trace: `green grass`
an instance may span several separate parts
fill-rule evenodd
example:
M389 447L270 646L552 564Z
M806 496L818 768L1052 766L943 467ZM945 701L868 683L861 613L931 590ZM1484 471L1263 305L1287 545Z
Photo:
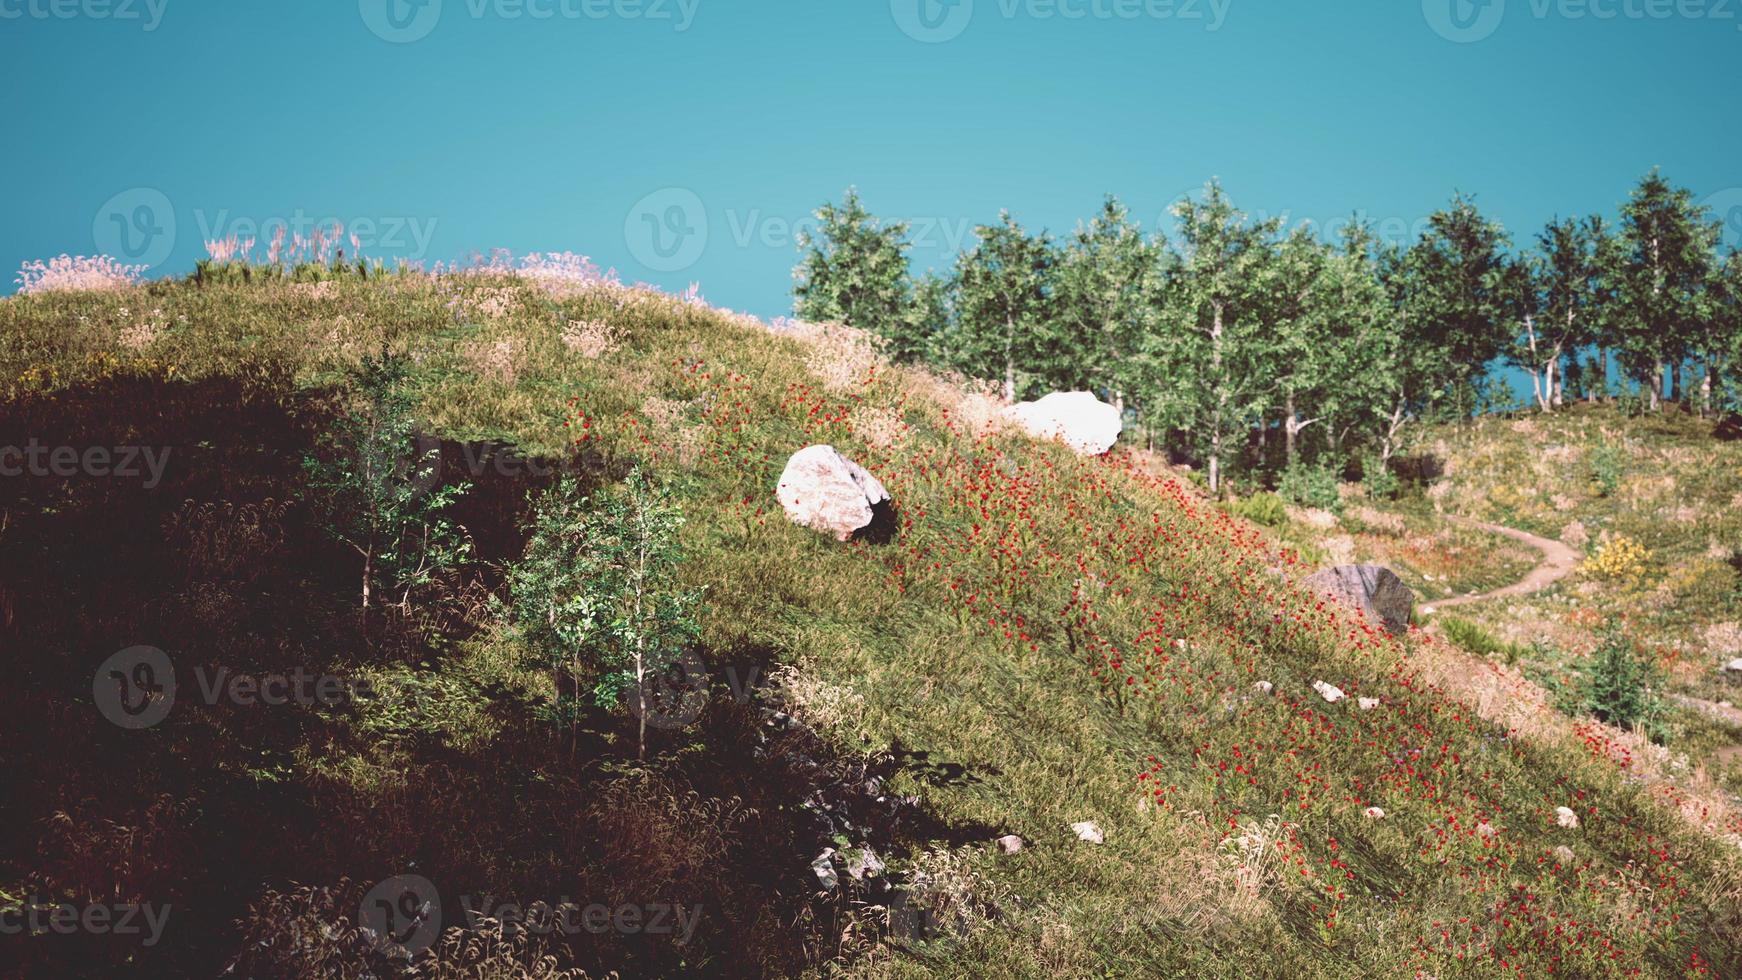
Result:
M188 385L224 378L279 396L331 386L364 355L384 348L411 360L421 416L448 437L507 440L531 453L645 462L682 490L689 580L710 590L705 645L720 669L739 651L760 651L797 671L781 702L845 754L926 760L899 768L887 792L913 795L946 832L889 857L935 929L888 931L875 907L852 913L853 931L818 936L808 972L865 976L1453 976L1690 974L1700 962L1742 970L1742 949L1715 911L1734 906L1742 860L1736 841L1692 827L1629 773L1561 729L1511 731L1424 679L1422 641L1377 636L1269 574L1283 559L1264 535L1120 456L1098 461L978 425L987 405L939 379L880 363L851 335L792 339L667 297L602 288L559 299L514 281L402 278L312 292L271 285L159 285L128 294L13 298L0 303L0 392L7 400L70 397L121 376ZM292 784L362 794L390 787L402 754L431 755L429 775L490 755L513 732L542 731L534 710L548 689L486 625L484 637L427 656L423 707L396 701L352 722L371 738L297 737L275 749ZM785 522L772 492L787 455L812 442L830 442L877 474L895 496L903 523L893 543L844 545ZM561 339L568 323L598 319L615 328L619 349L596 359L573 353ZM554 739L528 780L558 778L573 767ZM130 351L121 332L154 314L165 324L151 344ZM536 816L489 825L490 839L532 838ZM36 798L17 823L47 835L53 808ZM55 876L15 854L0 883ZM1101 846L1076 841L1071 823L1093 819L1107 835ZM1022 854L1002 856L990 841L1009 832L1029 842ZM1579 806L1581 829L1557 828L1553 809ZM1310 688L1324 679L1351 696L1329 705ZM478 312L490 298L507 301L501 316ZM574 446L577 411L593 437ZM1551 855L1565 845L1577 858L1563 869ZM17 512L0 524L14 530L36 516ZM670 752L707 752L678 740Z

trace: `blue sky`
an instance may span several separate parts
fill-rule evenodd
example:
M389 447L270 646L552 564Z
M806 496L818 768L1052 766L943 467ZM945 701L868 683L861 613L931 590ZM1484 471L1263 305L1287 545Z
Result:
M915 222L918 266L942 266L973 227L1009 207L1026 225L1067 232L1111 191L1152 227L1172 200L1217 175L1247 211L1324 222L1361 210L1390 237L1406 237L1456 190L1467 191L1522 239L1554 215L1614 210L1636 178L1655 164L1733 217L1730 242L1742 235L1742 134L1734 104L1742 46L1742 0L1344 0L563 0L0 0L0 61L14 95L1 169L0 262L9 272L28 259L103 251L167 274L189 270L209 237L331 218L365 234L367 254L445 261L492 248L583 251L624 276L678 289L696 280L711 302L768 316L788 311L794 225L853 184L876 213Z

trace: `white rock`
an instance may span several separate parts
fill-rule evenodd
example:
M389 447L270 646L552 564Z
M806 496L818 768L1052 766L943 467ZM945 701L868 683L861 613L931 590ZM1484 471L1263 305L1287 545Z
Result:
M1261 680L1254 683L1253 686L1254 691L1262 695L1268 695L1272 694L1274 689L1271 682Z
M1731 661L1725 665L1724 670L1731 673L1742 673L1742 659L1737 659Z
M1572 864L1576 858L1575 852L1571 848L1564 845L1560 845L1555 848L1554 853L1558 863L1563 866Z
M1565 806L1556 807L1557 823L1560 827L1568 829L1577 829L1580 825L1579 818L1573 810Z
M1052 393L1036 401L1019 403L1006 408L1006 416L1030 434L1040 438L1058 438L1079 453L1091 456L1105 454L1115 443L1124 426L1118 409L1101 401L1090 392Z
M833 858L836 852L834 848L826 848L811 864L811 868L825 890L834 890L838 884L838 876L833 866Z
M1484 838L1492 838L1499 833L1499 829L1486 822L1482 822L1477 825L1476 831L1478 835Z
M1346 694L1340 689L1324 681L1314 681L1312 687L1327 703L1335 703L1346 698Z
M1358 704L1361 710L1366 711L1370 711L1379 707L1381 703L1380 698L1362 697L1358 699Z
M1364 811L1364 815L1367 819L1376 820L1384 819L1386 815L1382 808L1375 806L1370 806Z
M873 522L875 505L887 502L891 496L875 477L828 445L812 445L794 454L786 465L777 488L777 496L788 518L796 524L831 534L843 541Z
M1079 839L1094 844L1101 844L1105 841L1103 833L1094 821L1085 821L1072 824L1071 828Z
M1010 834L996 840L1003 853L1007 855L1017 854L1023 850L1024 842L1020 835Z

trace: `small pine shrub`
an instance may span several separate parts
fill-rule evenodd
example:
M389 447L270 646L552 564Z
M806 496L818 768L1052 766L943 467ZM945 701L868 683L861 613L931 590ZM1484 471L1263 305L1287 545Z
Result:
M1605 443L1592 452L1589 461L1589 471L1592 490L1600 497L1610 497L1619 491L1622 475L1622 455L1615 446Z
M1337 474L1326 468L1297 464L1284 470L1278 480L1277 493L1284 498L1300 506L1336 512L1341 507L1340 482Z
M1279 527L1287 523L1287 505L1283 498L1272 492L1259 492L1234 501L1230 505L1230 511L1235 515L1257 524L1269 527Z
M1602 721L1622 728L1645 727L1648 732L1661 727L1665 709L1658 693L1664 682L1662 672L1654 662L1639 654L1619 624L1612 622L1604 628L1598 647L1584 665L1578 693L1583 710Z
M1376 500L1391 499L1395 497L1401 488L1401 480L1379 456L1373 455L1365 458L1362 465L1362 473L1363 483L1370 497Z

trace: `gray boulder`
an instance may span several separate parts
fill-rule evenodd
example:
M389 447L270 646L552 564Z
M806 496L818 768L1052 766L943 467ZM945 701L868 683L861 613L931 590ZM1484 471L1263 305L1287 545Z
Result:
M1313 591L1358 610L1371 622L1382 624L1392 635L1402 635L1407 631L1416 598L1413 592L1388 568L1371 565L1333 567L1305 579L1304 584Z

